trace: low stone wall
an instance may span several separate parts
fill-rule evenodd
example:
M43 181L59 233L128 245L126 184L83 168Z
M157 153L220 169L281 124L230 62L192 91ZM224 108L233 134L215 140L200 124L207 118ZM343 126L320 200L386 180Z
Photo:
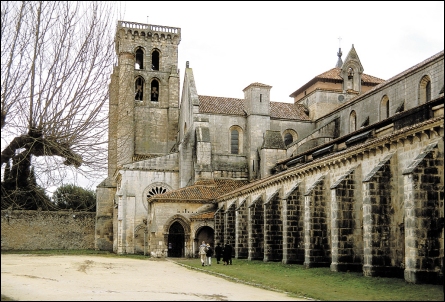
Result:
M58 249L94 249L95 218L96 212L48 211L1 210L1 250L35 250Z

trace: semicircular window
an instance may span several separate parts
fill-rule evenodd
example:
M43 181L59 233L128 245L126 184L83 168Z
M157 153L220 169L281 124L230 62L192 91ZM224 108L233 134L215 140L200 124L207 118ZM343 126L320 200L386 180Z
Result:
M168 191L167 190L167 189L161 186L154 186L154 187L150 189L147 193L147 198L150 198L155 195L162 194Z

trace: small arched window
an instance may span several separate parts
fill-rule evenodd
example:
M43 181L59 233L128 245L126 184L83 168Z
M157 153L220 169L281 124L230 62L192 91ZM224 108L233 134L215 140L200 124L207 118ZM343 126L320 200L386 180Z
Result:
M381 120L383 120L387 118L389 118L390 114L390 104L389 99L387 95L386 95L382 98L380 106L380 112Z
M243 143L242 145L243 133L241 127L237 126L232 126L229 130L229 135L230 153L233 154L238 154L242 153Z
M357 121L356 116L356 112L353 110L350 114L349 120L349 124L350 132L354 132L356 129Z
M286 146L287 146L293 142L293 138L291 134L290 133L286 133L284 137L284 142Z
M135 69L142 69L144 68L143 57L144 53L143 53L142 49L138 48L136 52L136 58Z
M151 83L151 87L150 100L153 102L158 102L159 98L159 82L157 80L153 80Z
M295 141L298 135L297 134L295 130L291 129L288 129L283 132L283 139L286 147L287 146L291 144L291 143Z
M232 129L231 132L231 154L238 154L239 152L239 133L237 129Z
M419 103L422 104L431 101L431 81L428 75L424 75L426 76L423 76L420 82L419 89Z
M159 70L160 66L160 54L158 50L153 50L152 55L152 70Z
M135 82L135 100L141 101L143 100L144 82L143 78L142 77L138 77Z

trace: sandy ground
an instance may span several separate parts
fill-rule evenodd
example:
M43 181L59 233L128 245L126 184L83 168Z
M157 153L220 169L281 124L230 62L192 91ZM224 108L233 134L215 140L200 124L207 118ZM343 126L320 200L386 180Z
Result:
M274 292L235 282L194 270L188 269L170 261L159 261L151 260L143 261L135 259L110 258L90 255L84 256L60 256L7 254L1 256L1 294L19 301L129 301L245 301L308 301L304 299L291 298L284 293Z

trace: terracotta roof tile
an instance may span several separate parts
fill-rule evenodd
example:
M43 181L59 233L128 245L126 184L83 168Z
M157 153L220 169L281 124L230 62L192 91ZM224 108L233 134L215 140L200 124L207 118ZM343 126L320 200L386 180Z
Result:
M308 115L305 112L304 106L300 104L296 105L292 103L287 103L271 102L270 105L270 112L271 118L291 119L304 120L310 120Z
M315 77L315 79L326 79L342 81L344 80L340 77L341 69L342 68L333 68ZM384 80L373 76L362 73L362 80L364 83L377 84L384 82Z
M244 110L244 99L229 98L221 97L207 96L199 95L199 112L202 113L228 114L235 115L239 115L244 116L246 114Z
M156 195L150 198L149 201L166 201L173 202L179 200L182 202L192 201L207 202L212 200L223 194L230 192L245 185L250 183L246 180L220 179L216 179L213 181L208 181L198 182L194 185L172 191L162 194Z
M305 84L299 88L290 95L290 97L294 97L298 95L298 94L317 82L321 80L322 81L333 81L339 83L340 83L344 80L340 77L341 69L342 68L337 68L335 67L315 77ZM362 73L362 81L366 84L377 85L382 83L385 82L384 80L373 76Z
M244 107L244 99L229 98L221 97L207 96L199 95L199 112L202 113L227 114L245 116L246 114ZM303 105L295 105L292 103L270 102L270 110L271 118L290 119L305 120L309 120L309 117L305 113Z

